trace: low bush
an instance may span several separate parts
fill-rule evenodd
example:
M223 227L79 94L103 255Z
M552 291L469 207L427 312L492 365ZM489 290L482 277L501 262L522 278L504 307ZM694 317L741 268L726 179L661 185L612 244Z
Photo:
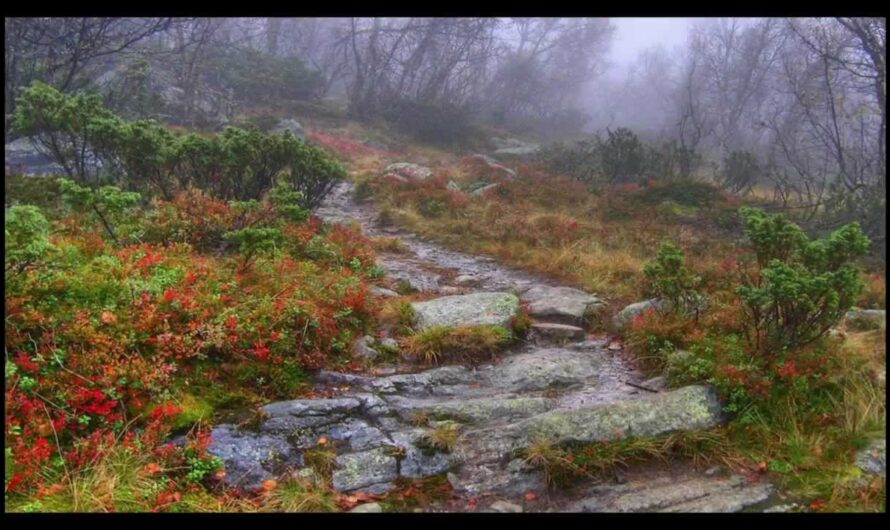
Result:
M179 191L193 185L221 199L256 200L272 187L280 177L302 193L298 203L305 208L315 208L345 174L343 167L320 149L288 134L265 134L256 129L225 128L221 134L208 136L195 133L175 133L153 120L128 121L116 116L103 107L98 97L81 94L67 96L46 85L36 82L24 90L15 117L15 125L18 131L35 139L42 150L56 161L81 185L113 180L131 189L159 193L168 201Z
M71 182L63 186L73 209L48 216L35 207L17 203L6 214L6 450L6 497L20 509L35 509L172 510L189 493L216 485L218 462L206 454L207 434L194 429L186 446L163 445L170 431L212 420L217 407L294 396L306 388L306 370L346 360L353 339L366 333L375 314L368 292L375 261L370 244L351 228L323 226L287 201L287 187L251 204L218 201L196 192L141 207L115 188L84 188ZM118 245L85 208L101 203L109 213L118 205L121 213L144 219L142 225L117 224ZM130 451L125 471L115 463L120 451ZM104 493L89 485L97 481L112 489ZM234 231L236 243L219 247ZM27 505L27 499L46 499L42 503ZM130 469L131 463L151 470Z

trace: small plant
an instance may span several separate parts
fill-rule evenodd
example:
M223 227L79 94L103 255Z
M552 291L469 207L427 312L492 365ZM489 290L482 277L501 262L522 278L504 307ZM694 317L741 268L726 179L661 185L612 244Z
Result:
M414 443L426 452L432 453L439 452L450 453L457 441L460 431L460 425L452 421L443 421L430 428Z
M668 241L663 241L654 261L646 262L643 270L652 292L661 299L662 305L674 311L694 311L697 319L701 303L701 296L697 289L702 280L688 271L685 266L683 252L676 246Z
M321 477L328 481L331 479L336 460L336 453L333 448L328 447L328 442L317 447L305 450L303 454L303 460L305 465L313 470Z
M267 492L263 501L262 511L283 512L291 513L296 512L330 512L337 511L336 494L324 482L315 477L307 478L289 476Z
M520 451L526 465L532 468L541 470L548 485L554 487L566 484L576 473L579 468L572 462L572 458L567 451L553 444L549 439L540 438L532 441L528 447Z
M10 278L42 262L55 248L49 240L50 225L38 207L29 205L14 205L5 211L5 227L4 256L6 277L8 282Z

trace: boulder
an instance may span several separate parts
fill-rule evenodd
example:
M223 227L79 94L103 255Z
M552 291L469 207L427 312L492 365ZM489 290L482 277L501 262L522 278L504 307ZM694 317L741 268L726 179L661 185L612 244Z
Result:
M599 354L591 352L582 352L558 348L547 348L508 357L491 369L490 379L494 386L506 391L517 392L541 390L553 388L568 388L577 386L596 376L602 365L603 359Z
M298 139L305 139L305 132L301 124L296 120L292 118L285 118L280 120L277 124L270 132L279 133L289 132Z
M432 176L432 170L428 167L417 164L404 162L390 164L384 168L383 173L385 175L391 175L412 181L416 181L425 180L431 176Z
M499 173L511 179L516 178L517 174L514 170L502 165L492 158L483 154L475 154L471 158L482 162L487 168Z
M375 359L378 356L378 352L370 346L374 339L370 335L365 335L357 340L353 345L351 352L354 357L371 361Z
M417 329L423 329L435 326L492 325L509 326L511 320L517 313L519 306L519 300L514 294L502 292L481 292L463 295L446 296L422 302L416 302L412 303L416 318Z
M24 175L65 175L64 169L50 157L41 153L34 142L28 138L24 137L5 144L5 165L7 173L18 173Z
M531 325L528 336L528 340L536 344L555 344L560 345L569 342L582 341L585 337L585 331L580 327L562 324L537 322Z
M659 309L661 306L661 301L658 299L650 299L647 300L628 305L619 312L613 319L614 325L619 328L627 325L634 316L638 315L651 308L654 309Z
M580 290L568 287L553 287L541 285L537 285L525 291L521 297L522 301L529 304L528 312L534 318L558 321L573 324L583 323L585 313L603 304L602 300L595 296Z

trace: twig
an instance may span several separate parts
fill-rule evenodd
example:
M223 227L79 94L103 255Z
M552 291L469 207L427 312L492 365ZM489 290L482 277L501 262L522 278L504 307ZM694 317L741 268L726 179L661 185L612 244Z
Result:
M655 393L660 393L660 390L654 389L628 381L622 381L626 384L630 386L650 392Z

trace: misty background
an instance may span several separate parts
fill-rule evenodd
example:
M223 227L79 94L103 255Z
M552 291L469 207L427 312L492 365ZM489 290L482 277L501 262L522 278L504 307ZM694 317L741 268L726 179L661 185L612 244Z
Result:
M334 115L394 129L416 140L470 149L479 138L512 135L545 145L541 158L568 175L586 181L634 181L649 178L708 178L735 193L762 193L818 230L858 219L877 245L883 248L885 218L886 20L879 18L123 18L6 18L5 129L12 139L18 134L10 125L22 89L39 81L69 94L83 90L100 92L107 107L128 118L149 118L192 129L215 130L231 124L267 124L284 115L300 119L313 115ZM608 159L607 148L622 155L617 165Z

